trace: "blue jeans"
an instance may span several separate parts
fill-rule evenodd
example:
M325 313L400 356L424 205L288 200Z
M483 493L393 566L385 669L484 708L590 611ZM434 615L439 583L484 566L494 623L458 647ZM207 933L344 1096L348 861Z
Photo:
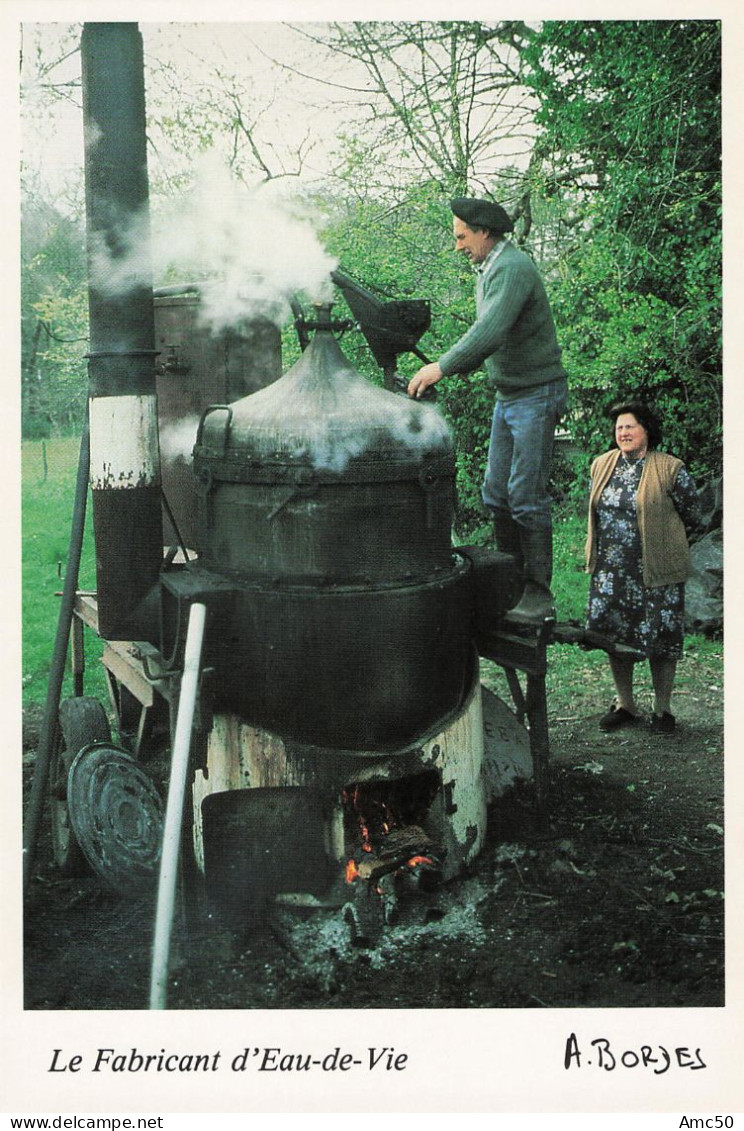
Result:
M547 489L553 450L555 428L566 409L568 401L567 381L561 379L498 399L494 410L487 466L482 492L483 502L490 508L508 510L516 523L526 530L551 530L550 498Z

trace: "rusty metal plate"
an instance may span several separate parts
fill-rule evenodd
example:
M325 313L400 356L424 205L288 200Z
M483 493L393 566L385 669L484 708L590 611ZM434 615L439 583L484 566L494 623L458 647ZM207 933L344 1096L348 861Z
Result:
M152 780L129 753L102 741L85 747L75 757L69 771L67 799L70 821L83 853L93 869L111 886L120 890L147 888L154 883L159 863L163 830L163 807L160 795Z
M230 922L237 924L254 919L277 893L310 893L322 898L334 874L324 847L324 834L327 817L321 794L307 787L256 787L206 796L202 806L206 881L209 898Z

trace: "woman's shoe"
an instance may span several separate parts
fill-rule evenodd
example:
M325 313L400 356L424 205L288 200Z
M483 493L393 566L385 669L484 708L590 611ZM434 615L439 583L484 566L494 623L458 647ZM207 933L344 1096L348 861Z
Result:
M633 714L624 708L619 707L611 710L600 719L599 725L602 730L608 731L617 729L626 726L636 725L639 721L639 717Z
M654 713L651 717L651 728L652 732L662 734L669 734L673 733L676 727L676 719L670 712L664 712L660 717Z

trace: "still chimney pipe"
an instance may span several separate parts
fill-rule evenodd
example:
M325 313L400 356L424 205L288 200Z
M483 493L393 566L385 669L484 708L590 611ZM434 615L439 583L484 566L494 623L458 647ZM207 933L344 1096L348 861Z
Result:
M157 586L163 553L160 476L154 360L156 356L150 255L143 46L136 23L85 23L81 40L85 150L86 227L88 248L90 341L89 363L91 483L96 551L99 633L107 639L155 639L158 631Z

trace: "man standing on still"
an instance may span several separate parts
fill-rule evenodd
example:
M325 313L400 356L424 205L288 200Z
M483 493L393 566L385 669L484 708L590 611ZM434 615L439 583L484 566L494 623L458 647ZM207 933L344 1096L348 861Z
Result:
M555 614L550 586L552 571L552 520L547 486L552 456L555 427L567 408L568 390L552 314L542 280L531 258L505 237L514 227L504 209L491 201L459 197L451 202L456 250L466 256L476 268L476 322L437 362L423 366L408 383L408 395L416 397L444 377L470 372L484 365L495 386L496 396L487 466L482 491L484 503L492 511L497 549L515 555L522 564L525 588L517 605L508 614L509 619L534 625Z

